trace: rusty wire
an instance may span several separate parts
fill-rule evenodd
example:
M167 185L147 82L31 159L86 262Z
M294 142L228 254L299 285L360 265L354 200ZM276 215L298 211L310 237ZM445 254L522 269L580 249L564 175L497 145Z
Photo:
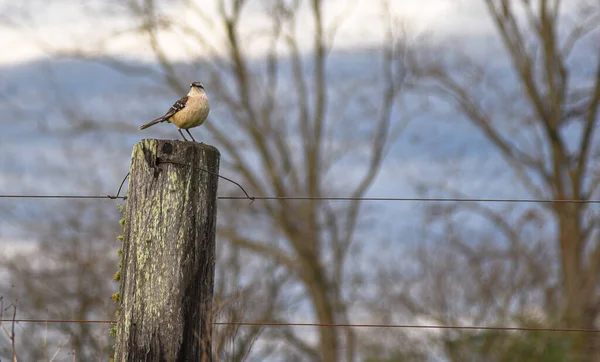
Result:
M476 326L468 325L464 326L458 325L424 325L402 324L337 324L315 323L275 322L261 321L252 321L248 322L214 322L213 325L219 326L223 325L250 326L280 327L284 326L303 327L326 327L357 328L384 328L407 329L445 329L468 330L483 330L506 331L539 331L565 333L600 333L600 329L562 328L522 327L488 326ZM117 320L88 320L66 319L1 319L0 323L8 322L15 323L84 323L107 324L116 324Z
M361 197L339 196L251 196L242 185L234 180L216 173L197 166L193 166L179 162L157 158L156 165L162 164L174 164L184 166L189 166L218 177L227 181L237 186L244 194L244 196L218 196L217 199L222 200L248 200L252 203L256 200L270 201L283 200L342 201L363 201L386 202L473 202L498 203L549 203L572 204L600 204L600 199L545 199L523 198L464 198L450 197L446 198L442 197ZM121 182L116 195L62 195L58 194L36 195L12 194L0 194L0 198L43 199L105 199L116 200L114 199L126 200L128 196L120 196L121 191L130 173L128 172Z
M219 200L286 200L307 200L330 201L350 201L409 202L476 202L499 203L557 203L564 204L568 203L579 204L600 204L600 200L596 199L583 200L573 199L539 199L499 198L441 198L435 197L431 198L423 197L346 197L334 197L324 196L320 197L304 196L249 196L217 196ZM0 198L31 199L117 199L127 200L127 196L95 195L59 195L55 194L37 195L5 194L0 194Z

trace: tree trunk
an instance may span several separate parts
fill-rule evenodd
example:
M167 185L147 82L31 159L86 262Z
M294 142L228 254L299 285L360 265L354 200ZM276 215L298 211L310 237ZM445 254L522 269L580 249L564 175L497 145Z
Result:
M587 278L592 276L587 275L582 258L582 250L583 237L580 224L579 205L573 204L557 205L561 256L563 303L562 326L566 328L583 329L595 329L595 323L597 316L595 302L596 286L586 284ZM576 360L587 361L600 361L600 356L597 356L598 344L598 336L594 333L580 333L571 336L573 344L572 350L577 354Z

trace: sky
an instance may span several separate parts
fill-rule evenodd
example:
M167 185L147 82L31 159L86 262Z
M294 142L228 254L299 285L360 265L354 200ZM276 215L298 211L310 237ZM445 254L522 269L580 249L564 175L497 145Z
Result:
M376 184L369 192L373 197L414 195L414 184L423 179L439 180L468 189L475 196L518 196L519 190L505 186L511 176L497 172L499 162L485 163L492 157L498 157L481 136L465 122L452 120L448 122L415 122L409 125L380 175ZM107 13L104 5L110 2L93 0L82 2L63 0L49 2L30 0L19 4L9 0L0 0L0 21L0 36L0 49L11 49L0 53L0 71L10 69L12 82L24 86L30 82L35 83L43 72L38 69L29 69L26 65L48 57L45 47L65 47L86 44L96 48L96 41L114 31L132 25L124 12L115 11ZM390 0L392 12L412 34L431 34L437 38L475 44L468 49L473 53L486 53L496 42L488 42L495 34L482 0ZM359 49L376 46L383 41L380 23L383 15L377 0L327 0L324 7L324 23L328 24L342 14L348 17L341 25L336 42L337 49ZM124 95L103 86L107 83L122 90L130 84L117 74L74 64L69 66L70 73L58 73L56 80L68 85L85 82L87 89L95 84L93 109L107 109L104 104ZM42 142L33 136L31 124L12 124L5 137L0 136L0 154L3 149L15 150L21 146L43 148L45 158L56 160L55 154L62 154L57 140ZM152 51L148 47L147 42L131 36L121 36L104 49L109 54L142 61L153 61ZM223 29L218 26L211 28L208 21L184 11L180 1L173 1L161 9L163 13L208 31L218 53ZM269 1L251 1L241 28L241 34L252 34L263 27L266 22L264 4ZM161 38L175 59L185 60L187 55L174 33ZM311 28L299 28L300 47L307 52L311 41ZM217 10L214 0L199 0L198 3L209 20ZM23 17L19 7L40 3L44 11L37 11L34 18ZM4 173L0 178L0 186L6 187L14 184L19 177ZM264 47L260 43L246 48L254 57L262 57ZM455 164L451 178L447 174L447 169L439 166L458 159L451 158L455 155L461 159ZM126 104L130 113L142 112L145 106ZM53 190L65 191L70 185L61 186L47 182L47 186ZM33 160L35 152L20 152L21 159ZM81 87L74 87L73 92L62 97L81 95ZM306 9L302 9L298 22L305 25ZM456 152L457 147L468 145L470 152ZM399 211L409 211L414 205L397 206ZM127 139L133 147L136 138ZM97 81L96 73L101 74L101 81ZM33 108L30 103L19 106ZM40 119L49 114L40 114ZM25 65L21 71L18 65ZM215 54L205 54L207 58Z
M497 155L486 144L485 140L465 122L432 122L424 120L410 123L369 193L372 197L397 196L414 196L414 185L424 179L439 180L467 189L475 196L517 196L518 190L505 188L509 175L497 175L498 162L484 162ZM60 0L49 2L30 0L21 4L30 5L39 2L45 11L37 11L34 18L20 17L19 4L8 0L0 0L0 18L10 21L0 21L0 49L12 49L8 52L0 52L0 71L10 69L12 83L18 85L35 84L44 72L35 67L36 60L49 58L45 47L97 46L96 40L111 32L131 25L131 21L121 12L106 13L104 7L107 2L94 0L83 2ZM473 41L472 52L487 52L490 44L481 47L482 39L488 39L495 33L482 0L404 0L390 2L391 11L412 34L429 33L441 39ZM341 25L336 41L337 49L359 49L379 45L383 39L380 25L383 14L380 6L374 6L374 0L328 0L324 7L324 23L329 24L341 14L348 17ZM86 65L72 64L57 71L54 81L61 82L65 89L72 88L70 92L58 95L63 98L81 96L83 82L90 91L94 86L93 101L88 100L96 118L101 117L97 110L110 109L104 105L123 97L125 92L137 86L119 75ZM34 161L41 153L50 166L63 151L59 140L33 137L40 128L31 123L11 124L4 138L0 135L0 152L7 150L19 155L20 160L40 172L51 172ZM123 35L104 49L108 54L143 61L154 61L146 41ZM73 190L73 185L54 183L49 179L41 185L35 181L37 176L24 177L4 172L0 177L0 188L11 188L18 179L21 185L37 185L37 192L85 192L85 187ZM184 12L180 2L174 1L162 8L162 12L209 31L218 53L219 38L224 30L217 26L212 30L202 18ZM264 26L266 18L263 2L250 1L240 33L252 34ZM186 54L176 36L172 34L161 38L175 59L186 60ZM387 205L381 206L391 218L400 213L418 217L412 210L415 205L398 203L391 209ZM301 49L308 52L311 39L311 29L301 27L298 31ZM217 11L214 0L202 0L198 2L209 19ZM140 114L147 107L143 104L134 104L121 105L130 114ZM261 57L263 53L262 44L245 48L254 56ZM38 118L52 117L52 106L44 105ZM461 145L468 145L477 152L456 152ZM454 164L451 177L443 165L450 162ZM9 169L10 160L0 160L0 167ZM299 21L304 27L303 17L307 17L305 8L299 16ZM125 141L133 146L138 138L130 137ZM19 105L26 108L35 108L31 103ZM18 152L19 147L27 147L29 152ZM3 225L4 231L12 228L8 225ZM38 149L44 152L31 152Z
M129 26L129 19L122 13L103 14L101 2L96 1L76 2L60 0L41 5L44 10L36 12L35 18L23 19L18 16L20 5L10 0L0 0L0 19L7 20L0 22L0 49L11 49L0 54L0 64L15 63L46 56L43 48L50 45L55 46L59 44L65 47L86 42L93 43L94 38L99 39L107 32ZM460 36L476 34L480 36L488 35L493 29L485 14L484 2L477 0L408 0L392 1L389 8L413 31ZM343 14L346 19L342 24L335 44L342 48L357 48L374 45L382 41L382 34L379 26L373 26L382 20L383 14L380 6L373 6L384 1L374 0L328 0L324 7L324 22L339 18ZM152 59L152 52L135 37L125 35L120 41L112 44L106 49L108 53L141 59ZM217 32L208 26L206 21L185 11L180 2L174 1L163 9L164 13L181 19L200 28L204 28L211 33L217 43L219 35L223 34L221 27ZM246 11L253 14L244 17L241 29L241 33L251 33L266 24L266 17L263 2L250 2ZM189 55L178 43L177 35L169 35L162 39L168 46L175 59L184 59ZM200 0L199 3L209 19L217 10L215 0ZM301 47L307 48L310 42L310 31L300 30ZM251 49L257 55L262 54L261 46ZM306 7L299 18L299 24L306 16ZM26 5L30 2L21 2ZM29 0L35 2L40 0Z

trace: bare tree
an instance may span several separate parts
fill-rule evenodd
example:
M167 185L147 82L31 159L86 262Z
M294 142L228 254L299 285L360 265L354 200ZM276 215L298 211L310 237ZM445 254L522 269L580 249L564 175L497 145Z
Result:
M406 75L403 64L406 47L401 30L384 3L381 29L385 35L384 44L357 54L359 73L345 74L331 59L337 32L350 8L334 16L324 13L324 1L279 0L258 2L239 0L218 2L216 17L204 10L198 1L181 1L175 16L164 10L167 2L147 0L106 3L103 10L128 15L130 20L125 28L79 49L62 50L62 54L101 63L130 75L144 75L175 94L185 92L190 79L203 78L213 105L211 118L202 128L211 136L200 139L216 144L222 152L223 172L228 172L253 195L286 197L307 196L310 200L279 200L255 202L250 206L242 207L238 201L220 203L219 238L228 245L222 250L239 249L258 257L262 265L250 276L257 281L272 270L265 261L276 264L289 277L272 279L273 293L285 286L287 303L309 311L320 324L349 323L352 304L347 287L351 286L352 266L348 259L360 234L361 201L353 200L341 205L323 201L319 197L340 195L361 198L374 182L391 143L402 127L392 113ZM272 340L282 342L284 354L306 360L351 361L358 357L353 331L326 327L317 328L317 345L293 328L270 334ZM102 46L132 35L144 40L155 55L159 67L128 63L103 53ZM172 58L163 37L174 34L198 60L184 63ZM123 129L122 123L86 118L85 131ZM240 29L242 23L257 15L257 7L265 23L256 33L244 34ZM286 321L303 315L276 308L261 316L266 319ZM255 44L265 48L263 58L253 59L250 52ZM77 131L82 117L70 117L73 123L68 129ZM309 50L302 46L305 29L309 29ZM182 13L193 15L191 19L180 17ZM349 154L358 160L349 163ZM238 282L245 277L226 281Z
M492 0L484 2L505 50L496 56L510 64L506 67L498 66L500 62L465 54L464 49L451 49L447 46L425 46L411 56L410 68L415 74L415 90L444 101L484 135L489 144L498 152L518 183L532 198L561 200L557 202L515 207L469 203L445 204L429 209L428 235L437 243L423 247L417 256L421 262L418 275L399 275L398 293L393 293L404 307L413 314L452 325L466 320L472 323L511 323L532 324L531 318L543 318L545 326L596 329L599 309L600 246L597 241L598 218L593 206L585 202L598 197L598 162L600 158L596 130L600 100L600 51L597 45L600 38L600 9L596 3L579 1L577 11L565 8L576 4L557 1L529 1ZM598 338L591 334L568 335L568 346L561 356L579 360L598 360ZM465 354L457 354L451 341L465 340L459 332L441 333L445 353L451 360L466 360ZM441 186L428 185L428 189L459 197L468 197L468 191L451 189L441 181ZM412 288L419 290L417 299L410 297ZM470 351L463 343L461 351ZM563 202L567 200L579 200L584 202Z
M19 300L19 316L26 318L70 319L78 320L95 319L114 319L115 305L109 300L113 285L111 276L116 269L116 257L108 257L117 249L112 225L118 225L116 208L112 213L99 205L95 207L80 204L70 208L62 208L60 217L45 217L29 223L30 235L39 235L41 239L35 252L28 250L0 259L3 271L10 276L1 286L3 295L10 299ZM75 349L77 358L88 360L106 359L112 349L108 336L109 325L84 323L66 323L61 325L25 324L19 326L19 355L26 360L48 360L55 350L60 350L61 357ZM54 222L59 223L60 227L55 227Z
M225 213L229 227L221 229L220 235L235 247L242 248L274 261L291 272L307 294L307 300L318 322L326 324L349 321L348 309L351 304L343 295L347 277L347 259L357 232L360 201L352 201L341 208L318 199L323 196L344 194L357 198L363 196L378 173L392 133L392 109L404 77L402 64L404 45L398 41L389 21L384 22L388 36L378 59L377 72L363 75L370 81L363 84L355 76L348 82L331 76L332 68L328 60L339 23L324 24L323 1L272 1L264 3L268 26L258 35L267 47L264 61L253 63L247 55L250 38L240 33L240 24L249 11L250 1L241 0L232 2L219 1L218 17L206 22L214 26L210 39L206 32L196 31L194 26L160 12L158 1L129 2L129 11L161 63L162 81L180 94L187 86L185 71L177 71L158 37L164 31L178 31L199 48L207 50L222 29L224 53L210 61L197 63L208 82L219 122L208 122L206 128L224 156L224 164L253 195L308 196L314 198L306 201L279 200L257 203L241 212ZM355 345L352 332L322 326L318 331L318 346L312 346L290 330L282 336L287 342L297 346L304 358L331 361L342 360L342 351L346 351L345 360L355 359ZM359 175L343 184L344 171L339 168L338 158L354 146L365 159ZM308 20L302 19L303 25L313 28L311 50L304 54L299 43L299 13L308 11ZM203 19L209 18L195 2L185 1L183 7ZM360 141L355 133L349 134L343 130L354 127L364 129L367 142ZM282 47L288 56L285 60L282 55Z

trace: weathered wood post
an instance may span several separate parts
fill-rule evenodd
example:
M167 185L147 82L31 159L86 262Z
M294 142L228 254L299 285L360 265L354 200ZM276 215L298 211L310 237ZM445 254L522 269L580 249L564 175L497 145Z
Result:
M211 146L191 142L144 139L133 148L124 230L120 293L120 312L118 320L115 361L147 362L212 361L211 350L211 312L214 282L216 207L219 163L220 157L218 150Z

